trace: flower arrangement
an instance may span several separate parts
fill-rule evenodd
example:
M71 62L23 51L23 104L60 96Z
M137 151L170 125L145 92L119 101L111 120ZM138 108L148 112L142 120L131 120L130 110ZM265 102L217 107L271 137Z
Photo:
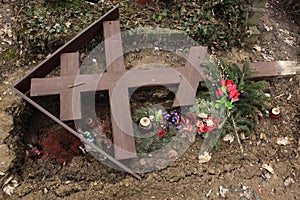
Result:
M233 102L238 101L239 99L240 93L237 89L236 83L235 85L232 80L227 80L221 79L220 82L220 87L218 87L216 92L216 96L218 100L215 101L215 108L219 109L223 103L224 106L225 104L226 109L230 110L234 107Z
M154 151L159 149L163 147L171 141L176 135L177 131L182 129L181 114L177 111L173 110L168 112L161 109L155 108L142 108L136 110L133 115L133 119L136 123L135 130L136 135L135 139L138 152L142 152L144 153Z
M140 109L135 114L135 122L142 117L147 117L152 124L151 137L136 139L137 148L143 147L142 152L154 150L160 148L179 132L186 131L192 132L208 139L208 141L213 141L209 146L213 147L220 136L224 136L231 133L236 139L243 153L243 149L239 137L240 133L250 134L256 130L256 125L258 121L258 116L265 114L268 106L268 97L263 92L265 85L265 81L255 81L251 80L253 74L247 62L241 68L234 64L220 60L216 60L206 67L206 72L210 78L205 81L206 83L201 86L202 91L198 93L195 103L187 113L181 113L177 111L163 112L162 110ZM208 137L217 137L212 139Z
M263 91L265 87L265 81L253 81L252 77L255 72L252 71L247 62L241 67L239 67L235 64L222 60L214 60L210 65L206 66L206 73L211 78L206 80L207 87L214 91L214 95L215 99L214 103L214 107L219 114L219 127L221 135L232 134L234 135L243 153L243 149L239 137L239 133L250 134L256 130L256 125L259 119L259 116L265 115L268 105L269 98Z

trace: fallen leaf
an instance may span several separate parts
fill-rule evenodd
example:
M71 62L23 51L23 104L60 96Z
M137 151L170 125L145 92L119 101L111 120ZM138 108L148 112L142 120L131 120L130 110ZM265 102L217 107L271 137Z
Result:
M284 181L284 185L287 187L292 184L296 182L290 177L288 178Z
M274 169L270 166L266 164L263 164L262 167L263 168L267 170L268 171L273 174L274 173Z
M224 136L226 137L223 138L223 141L229 141L231 144L234 140L234 136L232 134L228 134Z
M8 185L4 187L3 190L6 194L10 196L11 195L12 195L15 188L15 187Z
M225 197L226 193L230 190L226 188L225 188L222 186L219 187L219 192L221 196L221 197L225 198L226 196Z
M210 154L208 152L204 152L204 153L199 155L198 157L199 161L199 163L204 164L202 163L207 163L211 158Z
M291 144L294 139L295 138L282 137L281 138L277 138L276 141L276 143L280 145L284 145Z

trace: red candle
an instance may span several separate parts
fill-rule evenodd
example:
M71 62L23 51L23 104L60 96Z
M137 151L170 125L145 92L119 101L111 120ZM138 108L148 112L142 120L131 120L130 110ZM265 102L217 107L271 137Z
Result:
M276 119L280 117L281 115L280 109L278 108L272 108L270 113L270 117L273 119Z

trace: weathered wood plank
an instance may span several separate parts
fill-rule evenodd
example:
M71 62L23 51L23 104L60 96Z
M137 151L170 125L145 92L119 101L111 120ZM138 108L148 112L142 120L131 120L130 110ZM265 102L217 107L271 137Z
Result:
M95 91L108 90L112 87L116 86L118 87L131 88L143 86L167 85L174 84L179 84L185 72L183 67L174 69L170 68L153 69L143 70L137 70L114 72L107 72L100 75L96 74L81 74L76 77L75 81L73 77L64 77L63 81L61 77L43 78L35 78L31 80L32 82L30 92L30 96L42 96L59 94L61 90L62 91L68 91L70 90L69 86L74 85L78 85L74 87L81 92L88 92ZM51 87L47 86L51 85Z
M116 87L110 90L110 94L111 102L110 100L111 112L112 126L115 157L117 160L124 159L132 158L136 157L136 148L134 138L134 133L132 123L130 108L130 102L128 92L128 88L120 88Z
M63 121L67 121L77 119L81 119L81 97L80 92L75 92L72 87L68 87L68 91L60 91L60 119ZM66 77L70 77L74 79L75 81L77 75L78 75L80 64L80 57L79 52L75 52L73 53L65 53L61 55L61 61L60 68L61 66L60 75L60 81L64 82L64 78ZM52 85L49 85L48 88L52 88Z
M119 19L114 21L106 21L103 23L104 29L104 37L105 39L104 41L105 49L107 72L118 71L124 71L125 69L123 53L122 41L121 36L120 27L120 23Z
M136 150L134 137L133 132L133 128L130 110L128 88L121 87L117 87L115 82L109 90L110 103L112 116L111 115L112 123L113 136L114 148L114 153L117 160L133 158L136 157ZM119 19L115 21L107 21L103 23L104 33L104 38L107 72L113 72L124 71L126 70L124 61L123 52L122 42L120 30L120 24Z
M79 52L74 52L70 53L67 53L61 54L60 61L60 76L74 76L78 75L80 64L80 57Z
M196 92L202 75L204 74L203 69L200 68L200 63L204 61L207 54L207 48L200 46L196 46L198 47L191 47L190 50L189 56L186 64L184 68L185 68L186 74L183 76L177 91L173 105L173 107L194 105L192 104L194 104Z
M295 61L277 61L273 62L258 62L250 63L250 65L251 69L258 72L253 78L256 79L263 79L268 78L285 76L294 75L298 72L300 71L300 65ZM243 66L238 66L241 67Z

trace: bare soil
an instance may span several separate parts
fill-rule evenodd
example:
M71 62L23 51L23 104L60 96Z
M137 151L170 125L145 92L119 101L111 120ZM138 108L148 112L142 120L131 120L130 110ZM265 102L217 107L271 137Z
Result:
M264 118L259 122L257 132L242 139L242 144L246 152L242 154L236 142L230 143L221 140L212 153L212 158L207 164L199 164L197 158L203 138L197 137L196 141L183 156L178 159L167 168L142 175L142 181L137 180L128 174L107 167L88 154L74 158L63 166L58 163L44 159L33 159L26 156L26 143L31 142L37 138L32 137L40 122L47 126L52 125L48 118L32 108L20 106L20 98L10 93L9 86L26 73L27 69L23 69L8 71L1 84L0 103L1 109L0 162L0 199L256 199L300 199L300 106L300 74L289 77L268 80L268 86L265 92L270 94L274 99L269 107L279 107L283 115L278 119ZM265 15L260 24L261 36L256 45L250 45L243 49L235 49L227 55L233 62L240 62L245 60L256 61L291 60L299 60L299 53L300 35L299 22L287 14L284 7L272 0L267 6ZM13 193L9 196L2 190L8 185L14 188ZM1 4L1 15L7 11ZM279 143L286 137L286 143ZM267 170L265 166L271 166ZM9 183L5 183L10 179Z

